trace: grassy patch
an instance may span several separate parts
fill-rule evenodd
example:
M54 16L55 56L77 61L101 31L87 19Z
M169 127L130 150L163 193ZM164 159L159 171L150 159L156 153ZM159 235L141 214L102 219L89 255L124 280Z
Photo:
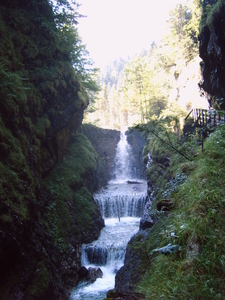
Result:
M165 217L160 219L159 223L153 227L145 246L151 264L138 287L139 291L145 293L148 299L225 299L225 286L224 282L225 272L225 220L224 216L225 212L225 175L224 171L225 155L225 126L220 126L216 130L205 142L204 147L204 152L198 154L192 162L180 162L177 166L178 174L182 169L185 173L186 179L176 184L175 188L170 190L170 195L175 205L173 210ZM159 253L150 254L152 249L162 247L169 243L179 245L179 250L176 254L163 255Z

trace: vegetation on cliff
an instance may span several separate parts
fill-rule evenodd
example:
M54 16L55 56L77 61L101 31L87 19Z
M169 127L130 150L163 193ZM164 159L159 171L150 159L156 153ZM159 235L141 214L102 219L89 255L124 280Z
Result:
M45 187L50 191L51 199L46 208L46 219L48 222L49 229L54 239L55 245L57 245L61 248L68 248L69 244L68 237L74 236L72 237L76 239L77 244L81 239L84 243L89 237L89 232L93 233L95 229L92 227L94 218L96 217L96 208L92 199L92 194L90 193L101 187L101 182L99 182L104 173L103 162L99 158L95 150L88 139L84 135L79 133L74 136L71 141L71 144L62 161L58 163L48 176L44 180Z
M162 39L156 43L152 43L151 48L141 52L134 57L127 61L121 59L113 62L107 66L102 75L101 80L102 89L98 96L94 105L96 112L85 115L86 120L84 121L93 123L100 127L118 129L129 126L133 126L134 123L146 122L160 116L164 112L188 112L195 100L195 105L199 105L196 101L200 98L198 90L199 66L197 61L198 55L198 38L199 28L198 26L201 15L202 7L199 0L193 0L183 4L179 4L172 10L168 19L168 29ZM183 91L184 87L189 85L193 82L190 92L190 88ZM192 67L192 73L189 71Z
M201 151L201 147L194 143L188 144L194 154L191 161L186 160L177 153L170 153L170 163L165 163L165 150L156 146L156 141L150 142L150 147L156 164L156 156L158 160L157 167L150 166L155 172L159 172L155 178L151 175L151 183L156 186L155 196L150 214L154 220L158 220L149 232L147 238L144 243L137 242L135 251L142 249L142 267L147 266L145 274L137 285L137 289L149 298L162 299L221 299L225 298L224 273L224 260L225 256L224 247L224 220L223 216L225 211L224 200L224 185L225 179L223 168L225 156L224 151L225 125L217 126L217 128L204 143L204 152ZM179 246L177 253L165 255L152 251L170 243ZM169 199L174 206L167 211L157 211L156 206L160 199ZM173 180L167 181L169 172L173 176ZM161 171L157 170L161 165ZM171 162L176 161L176 165Z
M0 189L0 295L5 299L67 299L69 289L77 283L80 264L80 245L97 237L104 223L94 202L91 193L103 184L103 163L86 137L78 132L83 119L83 114L98 88L95 78L96 70L92 69L84 46L75 27L79 13L65 0L52 1L42 0L0 1ZM153 205L150 214L156 224L144 237L141 232L132 246L142 261L134 268L135 276L139 273L139 280L135 277L135 288L148 298L163 299L218 299L225 298L224 273L225 258L224 247L224 165L225 127L220 125L204 143L204 153L198 145L198 133L191 134L186 142L182 139L177 116L181 111L178 105L179 92L172 105L168 100L172 88L179 78L184 67L190 63L197 54L198 21L201 11L200 1L195 0L192 7L178 5L171 15L169 34L157 45L153 44L150 51L141 54L129 62L122 61L111 68L102 80L103 88L97 103L100 112L95 119L96 123L102 118L104 124L111 128L118 128L129 123L131 115L137 121L152 121L141 128L150 134L144 153L146 163L151 152L152 162L148 167L148 179L155 188ZM223 55L224 19L224 1L220 0L214 6L208 5L203 12L200 36L200 54L204 60L202 67L204 78L202 85L212 95L211 101L217 104L224 99L224 60ZM178 252L165 255L152 251L168 244L178 245ZM163 199L171 200L172 208L169 212L157 211L157 202ZM162 113L167 116L156 128L155 121ZM149 130L148 125L154 126L155 136ZM168 115L175 112L172 123ZM185 110L190 108L189 101L185 106Z
M98 176L102 177L102 163L89 141L82 135L77 133L82 122L84 110L87 106L93 94L98 88L94 78L95 72L91 67L75 25L79 15L77 11L71 12L74 6L70 6L68 1L54 1L54 5L46 0L18 1L0 1L0 148L0 266L0 294L3 299L68 299L68 289L77 284L80 261L80 245L97 237L104 223L96 206L93 201L91 194L98 186Z

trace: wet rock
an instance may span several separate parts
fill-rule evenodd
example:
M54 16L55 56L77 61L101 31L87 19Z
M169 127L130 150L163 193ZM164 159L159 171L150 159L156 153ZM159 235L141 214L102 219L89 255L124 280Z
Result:
M89 267L88 269L88 273L86 277L87 280L92 282L92 283L96 281L97 278L101 278L103 277L103 273L101 269L99 268L95 268Z
M125 257L124 266L120 268L116 275L115 280L115 288L116 292L125 293L133 293L136 285L142 277L143 276L145 271L144 268L141 271L139 267L140 266L141 260L142 255L146 255L141 251L143 250L144 252L144 248L139 249L137 250L135 246L136 243L140 244L139 245L145 241L148 235L148 231L144 231L140 231L135 235L132 237L128 244ZM130 299L128 298L123 298L126 299Z
M145 217L145 215L141 218L140 223L140 230L144 230L150 228L154 225L154 222L149 215L146 215Z
M158 252L162 254L167 254L176 253L178 251L179 247L178 245L173 245L169 244L164 247L155 249L151 251L151 254Z
M141 184L143 182L135 181L128 180L127 183L130 184Z
M198 255L200 251L200 247L198 243L197 243L192 240L191 240L188 245L187 248L186 252L186 256L188 259L192 259L194 258Z
M160 200L157 204L157 210L160 211L170 211L172 209L174 205L171 200L167 199L163 199L165 200Z
M79 270L79 280L82 280L86 278L88 274L88 271L86 267L85 266L81 266L81 268Z
M105 174L105 178L103 178L104 183L112 179L112 175L114 170L114 159L116 152L116 148L118 143L120 139L120 131L108 129L99 128L99 127L88 124L83 124L82 127L82 131L85 136L90 140L93 146L102 159L104 163Z
M154 224L154 222L150 216L150 212L151 206L152 204L151 199L150 197L148 201L147 201L145 206L143 215L140 221L140 225L139 229L141 230L145 230L152 227Z
M134 292L130 293L124 293L118 292L114 290L109 290L107 294L107 298L108 298L112 300L138 300L143 299L145 298L143 294Z
M143 156L142 153L146 140L146 138L142 133L135 129L136 130L130 130L126 131L127 141L131 147L132 149L132 158L130 162L131 164L132 176L135 178L142 178L142 179L146 178L146 171L145 164L143 160Z
M147 193L149 197L152 197L154 192L155 188L151 181L149 179L147 183L148 188L147 189Z

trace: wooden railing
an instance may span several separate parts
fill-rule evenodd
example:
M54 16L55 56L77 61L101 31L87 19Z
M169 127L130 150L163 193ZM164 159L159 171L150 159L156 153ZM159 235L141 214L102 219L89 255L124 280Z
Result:
M208 136L208 132L212 130L216 125L221 124L225 124L225 112L211 109L210 110L193 108L186 117L184 121L190 120L190 116L193 122L191 127L191 131L190 128L185 130L184 133L191 132L197 127L201 127L203 129L198 132L201 137L200 136L199 142L201 142L202 148L202 152L203 150L203 145L204 139Z
M214 127L215 126L219 124L225 124L225 112L223 111L212 110L202 109L193 108L189 113L185 119L186 121L190 116L193 118L195 126L203 127L208 126Z

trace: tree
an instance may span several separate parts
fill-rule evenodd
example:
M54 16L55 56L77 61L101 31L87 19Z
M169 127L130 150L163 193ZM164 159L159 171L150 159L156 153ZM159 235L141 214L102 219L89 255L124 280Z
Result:
M182 71L198 54L198 28L201 12L201 0L193 0L186 5L178 4L171 12L168 21L168 30L164 37L157 44L153 43L149 51L144 51L130 60L126 62L122 60L116 61L109 65L102 77L101 81L107 85L107 96L105 100L108 106L107 114L109 113L108 119L112 121L108 122L108 127L118 123L130 126L134 123L145 123L158 117L163 113L172 113L171 109L176 107L176 111L181 111L178 108L178 91L173 105L169 102L171 90L175 88L179 77Z
M78 19L83 16L78 12L79 4L75 1L61 0L57 0L57 2L50 1L53 7L54 15L54 19L56 26L58 30L58 34L61 39L61 48L63 47L70 57L72 63L76 73L84 89L88 95L89 103L94 103L95 93L100 90L98 83L98 69L93 67L93 61L89 58L89 54L86 47L83 43L76 26L78 23Z

